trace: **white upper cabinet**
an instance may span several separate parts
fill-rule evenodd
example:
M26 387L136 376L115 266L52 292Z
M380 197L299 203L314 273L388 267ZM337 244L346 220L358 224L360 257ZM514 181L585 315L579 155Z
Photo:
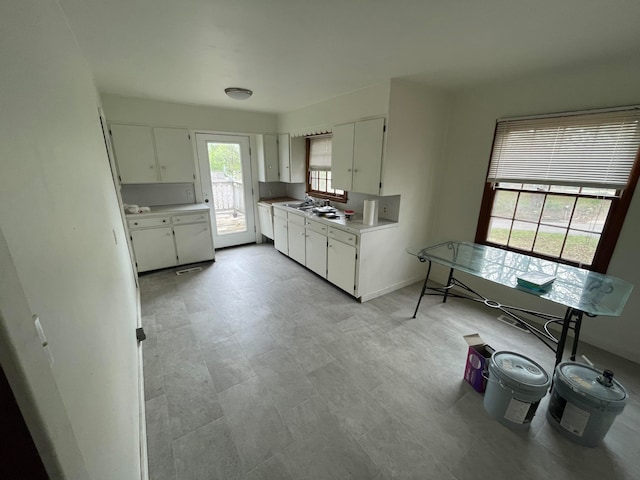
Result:
M158 175L153 141L153 137L151 128L142 126L120 125L113 124L110 128L121 183L154 183L158 182Z
M335 126L333 130L332 151L332 183L335 188L362 193L379 195L381 187L381 174L384 134L384 118L376 118Z
M279 165L278 142L278 135L258 135L256 139L258 162L258 180L262 182L279 182Z
M195 178L195 162L188 130L184 129L112 124L110 128L112 137L120 181L123 184L156 183L174 183L193 182Z
M188 130L184 129L168 128L153 128L156 150L161 182L170 183L194 182L195 178L195 166L193 150Z
M278 142L279 169L280 173L280 182L291 183L301 183L305 182L306 176L306 146L304 137L292 137L287 133L279 135Z
M347 191L352 191L352 177L355 128L355 123L349 123L335 126L332 131L332 156L331 161L332 187Z

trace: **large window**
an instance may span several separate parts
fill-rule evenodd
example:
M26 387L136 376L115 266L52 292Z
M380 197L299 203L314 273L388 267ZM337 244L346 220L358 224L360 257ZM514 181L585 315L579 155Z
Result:
M640 173L638 154L640 142L640 113L636 107L583 114L570 114L499 121L497 125L475 242L497 246L602 272L606 271Z
M347 193L343 190L333 188L331 178L331 165L332 139L331 135L322 135L307 138L307 193L312 196L340 202L347 202Z

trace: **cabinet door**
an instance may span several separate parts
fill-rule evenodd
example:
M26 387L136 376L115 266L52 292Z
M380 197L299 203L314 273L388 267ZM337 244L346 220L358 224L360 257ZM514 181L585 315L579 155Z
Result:
M259 224L262 235L273 240L274 236L273 233L273 218L270 206L258 204Z
M114 124L110 126L117 166L121 184L126 184L149 183L154 183L158 182L158 173L156 168L156 164L152 132L151 128L143 126L121 125Z
M214 253L211 232L208 223L199 223L174 226L176 248L178 260L178 264L186 264L210 260L214 258Z
M282 182L291 183L290 155L290 151L289 134L280 134L278 141L278 149L280 180Z
M332 175L332 184L333 188L340 189L347 191L352 191L352 176L354 145L354 136L355 128L353 123L338 125L333 128L332 139L332 165L331 169Z
M193 182L195 179L195 162L192 144L190 139L188 130L184 129L166 128L153 128L158 163L160 170L160 178L163 183L170 183Z
M173 233L171 227L162 227L143 230L135 230L131 231L131 235L138 272L142 272L175 266L177 263L175 246Z
M303 137L294 137L289 139L289 154L290 176L290 183L301 183L306 182L306 139Z
M277 182L280 180L279 175L279 162L278 141L278 137L275 135L264 135L264 154L265 182Z
M287 220L278 216L274 216L274 244L275 248L286 255L288 255L288 249Z
M289 257L305 266L305 226L290 222L289 220L288 225L288 253Z
M355 138L353 150L353 177L351 190L355 192L378 195L380 190L380 186L384 129L384 118L378 118L369 120L356 122L355 127Z
M327 259L327 279L332 283L352 295L355 293L356 248L331 238L328 239Z
M305 257L306 267L326 279L327 267L327 237L307 227L306 232Z

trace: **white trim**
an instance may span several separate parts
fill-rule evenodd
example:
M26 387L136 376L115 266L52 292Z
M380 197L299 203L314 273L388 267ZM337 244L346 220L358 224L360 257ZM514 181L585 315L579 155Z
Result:
M144 388L144 375L143 352L142 341L137 346L138 362L138 373L139 409L139 426L140 460L141 480L149 480L148 456L146 426L146 400ZM137 324L139 328L142 324L141 315L140 288L136 287L137 319Z
M363 303L384 295L419 282L424 282L424 276L420 275L403 281L384 288L361 296L359 299Z

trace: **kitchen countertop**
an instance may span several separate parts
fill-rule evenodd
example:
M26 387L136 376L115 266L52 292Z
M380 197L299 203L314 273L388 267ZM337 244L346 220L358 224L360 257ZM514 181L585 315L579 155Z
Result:
M297 214L328 225L338 226L342 230L357 234L397 227L398 223L390 220L380 219L377 225L365 225L362 220L362 214L356 213L350 221L345 219L344 211L338 210L337 213L340 217L336 219L331 219L320 216L309 211L303 211L291 207L287 207L284 203L275 203L272 205L276 208ZM296 203L300 200L294 200Z
M183 204L177 205L155 206L151 206L149 212L137 213L126 213L126 218L140 218L157 215L176 213L181 213L196 212L209 211L210 207L204 203L199 203L197 204Z

